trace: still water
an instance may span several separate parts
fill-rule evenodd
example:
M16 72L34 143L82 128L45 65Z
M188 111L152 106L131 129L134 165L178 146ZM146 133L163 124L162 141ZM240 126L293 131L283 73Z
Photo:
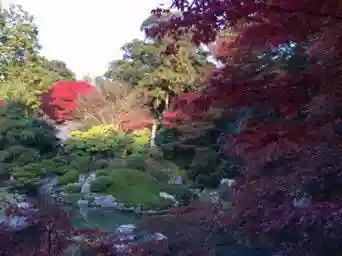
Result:
M140 217L134 214L117 211L110 209L109 210L103 209L89 209L86 214L82 214L78 208L75 208L70 211L73 213L72 218L72 223L75 228L98 228L104 231L109 232L113 231L121 225L130 224L135 224L139 221Z

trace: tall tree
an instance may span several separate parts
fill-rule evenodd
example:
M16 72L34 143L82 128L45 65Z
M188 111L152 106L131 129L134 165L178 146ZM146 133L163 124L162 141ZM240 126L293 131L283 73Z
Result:
M0 97L10 99L23 103L30 110L37 109L40 104L40 95L48 89L52 83L58 80L70 78L74 77L71 71L67 69L65 63L58 61L50 61L39 54L40 47L38 39L38 29L34 22L33 16L26 12L21 6L13 5L8 9L3 10L1 16L2 18L0 24L1 29L0 48Z
M146 38L146 40L140 40L136 39L126 44L122 47L123 55L122 59L111 62L109 68L104 76L113 80L120 80L132 85L146 88L149 93L151 109L155 118L155 123L152 134L151 145L154 146L154 139L158 122L164 110L168 109L172 97L182 92L198 90L203 73L207 68L213 65L207 61L207 52L191 44L189 37L184 37L179 46L179 50L176 55L168 55L167 53L170 40L156 40L152 38Z
M33 17L20 6L11 5L10 8L1 11L2 18L0 26L1 26L0 62L1 74L4 78L9 79L13 76L17 76L22 67L29 63L32 64L37 62L39 58L39 52L40 46L38 40L38 30L36 26L33 22Z
M75 80L75 73L68 68L65 62L58 60L49 60L45 59L43 65L45 68L51 72L56 74L58 78L58 80Z

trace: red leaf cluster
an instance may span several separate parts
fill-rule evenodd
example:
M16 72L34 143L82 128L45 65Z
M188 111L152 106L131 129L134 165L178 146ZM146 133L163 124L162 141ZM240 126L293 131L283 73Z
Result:
M128 132L142 129L146 127L150 127L153 125L153 121L149 116L142 112L135 112L137 113L133 113L130 117L127 117L127 121L124 121L123 120L121 129L126 132Z
M214 255L215 246L218 241L219 232L225 233L221 228L219 220L220 216L219 209L215 208L212 204L200 203L194 203L186 206L173 209L166 216L158 216L148 217L144 219L141 228L151 231L152 233L161 232L168 237L167 244L162 246L155 246L155 244L148 244L142 247L145 253L144 255L161 255L165 256L182 255L194 255L205 256Z
M176 126L179 121L183 121L188 119L193 118L193 115L189 115L189 113L192 113L197 115L198 111L191 111L189 110L195 101L201 97L201 94L198 92L192 92L190 93L182 93L173 98L173 99L169 108L169 111L163 113L163 121L164 125L171 126ZM187 109L187 111L184 110Z
M51 87L48 92L42 94L41 99L41 108L48 116L54 120L59 121L72 120L72 112L76 109L77 105L77 101L80 94L86 94L90 93L95 89L92 85L85 81L56 81Z
M71 222L68 214L53 207L48 207L42 205L38 208L20 208L15 205L9 205L5 211L6 216L19 217L25 218L29 226L21 230L13 230L3 223L1 224L0 231L0 254L6 256L55 256L60 255L69 243L68 239L72 233Z
M91 94L95 91L94 87L86 81L58 81L51 86L50 90L42 94L41 99L41 110L51 118L56 121L65 121L73 119L73 114L76 109L79 105L80 96L84 95L86 96ZM145 127L152 126L153 122L151 118L150 113L144 109L131 109L133 110L120 117L121 129L124 131L131 131L141 129Z
M227 154L240 156L245 164L235 190L229 224L245 234L250 241L261 242L274 246L280 246L284 255L340 255L341 249L342 204L341 175L341 131L342 69L342 8L341 1L335 0L322 1L290 0L268 1L240 0L204 0L173 0L173 7L179 10L182 14L167 22L160 24L159 34L170 32L176 34L185 29L191 30L194 43L209 43L215 40L219 32L228 25L233 32L228 41L224 42L220 39L218 53L226 59L225 67L220 70L213 72L200 99L195 101L199 113L211 104L219 105L229 113L232 109L261 106L275 113L273 119L257 119L245 123L241 131L227 140ZM257 69L246 72L249 63L240 61L250 54L255 54L268 47L281 47L289 42L303 46L310 60L304 68L293 73L287 72L280 76L261 76ZM306 199L306 203L300 206L295 202Z
M59 205L53 200L31 200L30 207L23 208L16 205L9 204L5 210L5 216L16 218L21 217L26 220L27 225L16 228L10 226L5 222L1 222L0 229L0 256L58 256L67 254L67 249L70 245L75 244L80 245L79 251L80 255L97 256L115 256L110 251L112 244L108 245L104 243L106 235L99 230L87 228L81 229L76 229L72 228L71 218L71 214L61 209Z

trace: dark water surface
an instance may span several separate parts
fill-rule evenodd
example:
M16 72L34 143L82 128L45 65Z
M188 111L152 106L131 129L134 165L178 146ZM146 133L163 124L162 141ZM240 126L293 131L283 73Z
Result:
M104 231L109 232L113 231L121 225L130 224L135 224L141 219L137 215L130 213L122 212L113 210L97 209L90 209L86 214L82 215L79 210L80 209L76 208L72 210L72 223L75 228L98 228Z

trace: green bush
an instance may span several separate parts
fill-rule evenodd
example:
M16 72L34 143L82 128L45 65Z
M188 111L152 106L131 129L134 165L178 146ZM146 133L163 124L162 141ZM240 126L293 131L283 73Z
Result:
M56 146L58 141L56 137L56 131L53 126L49 125L48 123L33 116L28 115L24 105L13 103L8 103L7 106L0 108L0 133L1 137L0 142L2 150L9 146L20 145L26 148L36 149L40 154L46 154L51 152L55 152Z
M178 200L186 200L189 195L189 193L188 189L186 185L181 185L169 184L165 184L163 188L162 188L164 192L165 192L172 195Z
M17 173L29 173L37 177L44 175L44 170L42 165L40 164L42 163L32 163L24 166L20 166L12 168L13 176L15 177Z
M173 177L177 176L181 176L184 182L188 182L188 178L186 174L185 170L184 170L173 163L169 161L165 160L160 160L148 159L146 169L147 173L148 172L159 180L166 183Z
M64 192L71 193L80 193L81 189L81 186L79 184L73 183L75 184L68 184L63 188Z
M22 187L29 185L36 185L39 180L39 176L35 173L22 170L21 171L17 171L12 175L13 179L11 182L12 185L19 188Z
M40 163L48 157L53 158L57 153L57 146L58 142L55 129L45 121L39 119L32 115L27 114L27 109L22 104L7 102L5 107L0 107L0 163L2 167L1 174L9 176L11 174L14 179L12 183L15 185L28 184L35 184L41 175L44 175L44 169Z
M125 168L127 167L127 163L126 158L115 158L108 161L108 169L118 169Z
M82 156L74 154L70 154L69 157L69 164L70 168L79 170L80 172L85 173L91 171L91 166L92 160L90 156L84 155Z
M69 169L66 173L59 178L59 183L62 185L67 185L67 184L76 182L78 178L78 174L77 170L71 169Z
M109 176L110 172L106 169L99 169L101 170L97 170L96 173L95 171L96 177L105 176Z
M69 165L67 159L58 156L51 159L45 159L40 162L40 164L42 167L44 173L49 176L53 175L57 175L59 176L64 174L68 171Z
M19 165L23 165L31 163L39 160L41 156L40 155L39 151L33 148L27 148L21 145L15 145L17 144L13 145L8 145L4 150L0 151L0 161L3 162L8 162L15 163Z
M150 153L151 149L149 146L141 146L137 147L134 147L132 151L132 154L142 155L149 156L149 151Z
M97 193L102 193L106 192L107 188L111 185L112 181L111 180L108 176L100 176L95 179L95 180L91 182L91 191Z
M87 155L105 157L124 156L128 151L132 151L133 143L133 139L125 134L121 132L115 131L111 125L98 125L100 126L95 126L90 129L86 131L74 131L71 133L72 137L66 144L66 151L75 154L82 156Z
M91 169L93 170L97 170L101 169L108 168L110 164L110 160L108 159L96 159L96 160L91 162Z
M131 155L126 157L126 160L127 168L132 169L146 170L146 157L145 155L137 154L133 154Z
M136 150L138 150L145 147L145 146L149 144L151 133L150 129L146 128L142 128L144 129L137 130L132 132L129 136L132 139L133 143L133 151Z

